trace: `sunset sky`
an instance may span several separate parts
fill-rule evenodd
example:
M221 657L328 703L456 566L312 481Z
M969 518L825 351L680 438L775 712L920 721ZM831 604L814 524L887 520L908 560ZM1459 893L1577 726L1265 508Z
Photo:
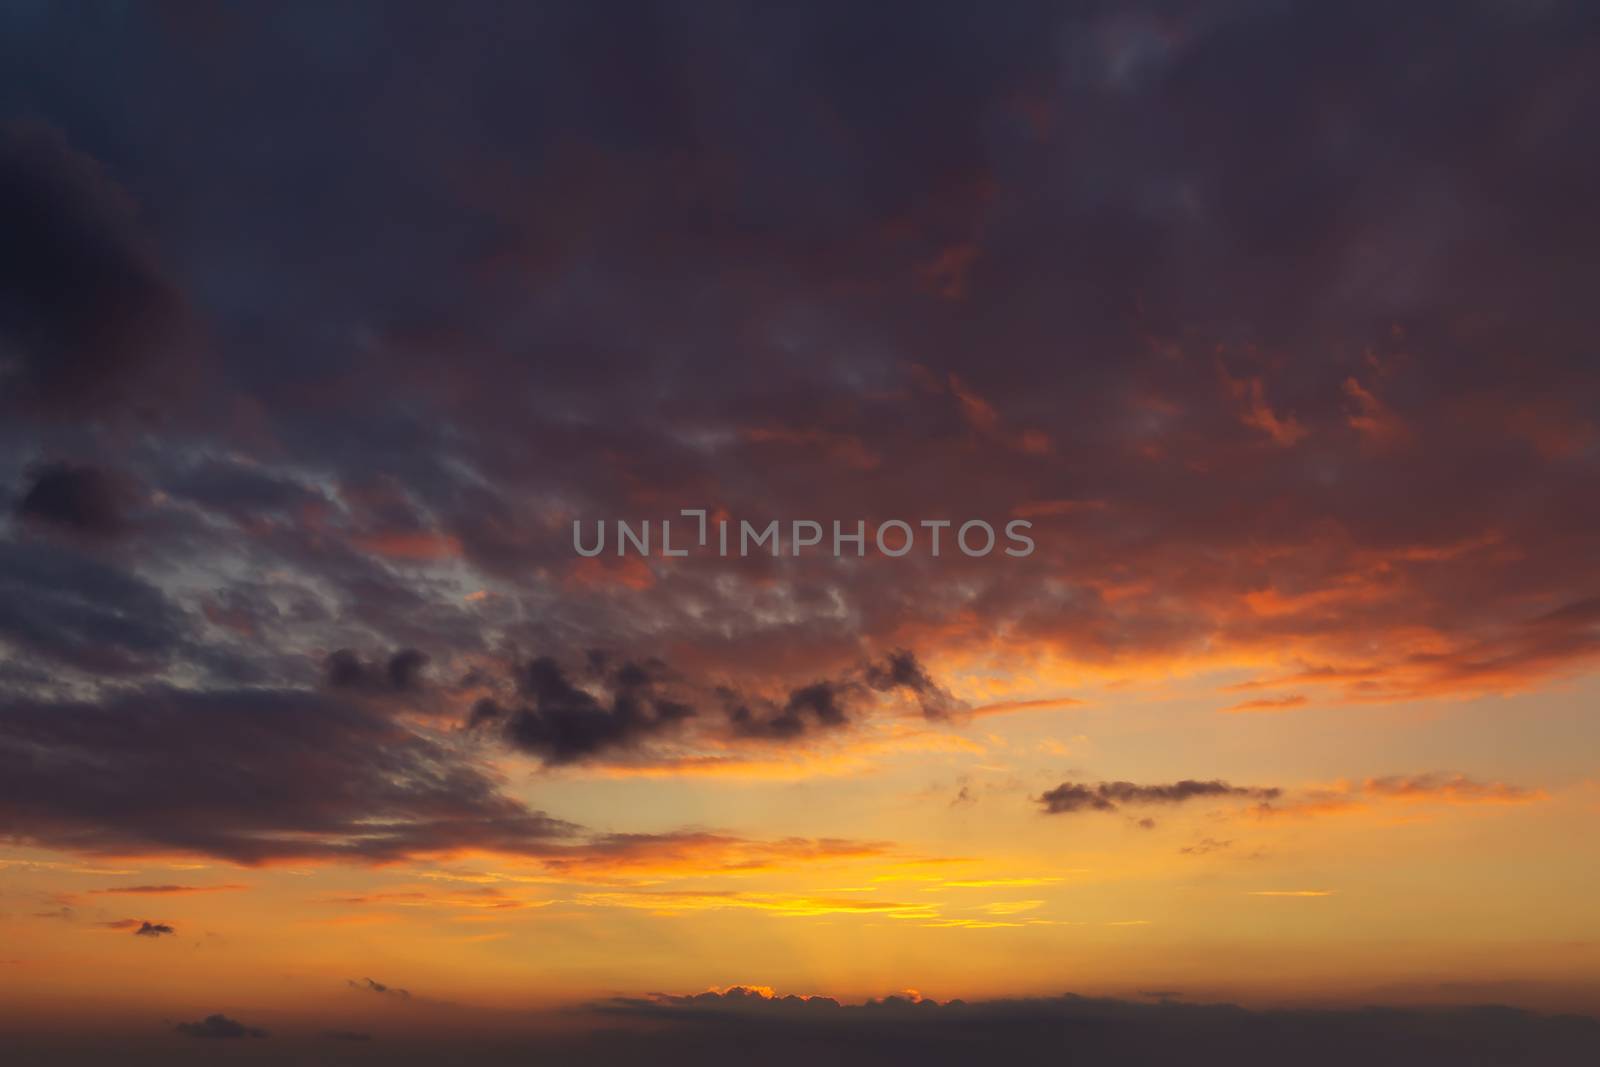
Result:
M1006 1012L1071 993L1157 1014L1224 1002L1254 1011L1481 1005L1600 1015L1600 314L1595 263L1600 246L1600 30L1592 4L1417 4L4 4L0 14L0 1030L44 1062L127 1040L148 1051L349 1046L458 1033L580 1032L707 1011L752 1019L839 1001L841 1033L910 1010ZM681 509L785 528L782 552L577 553L572 526L672 520L675 544L695 530ZM964 521L1031 522L1032 554L967 556L950 539ZM886 520L951 522L942 551L878 552L870 533ZM830 551L832 523L869 532L865 554ZM821 523L824 545L791 553L791 521Z

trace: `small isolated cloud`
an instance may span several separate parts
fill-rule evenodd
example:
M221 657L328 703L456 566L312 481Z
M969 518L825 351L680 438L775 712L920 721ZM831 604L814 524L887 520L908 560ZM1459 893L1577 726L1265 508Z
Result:
M408 990L390 986L368 977L358 980L347 980L347 984L352 988L370 991L376 994L401 999L410 999L411 995Z
M1224 850L1229 848L1233 845L1233 840L1219 840L1207 837L1192 845L1183 846L1179 849L1180 853L1192 855L1203 855L1211 852Z
M153 923L145 920L131 919L123 919L98 923L101 927L114 930L131 930L135 935L153 938L176 933L172 926L162 923Z
M268 1036L265 1030L248 1026L219 1013L213 1014L198 1022L180 1022L174 1028L180 1033L190 1037L210 1039L227 1039L264 1038Z
M1104 782L1093 785L1074 783L1064 783L1036 798L1047 814L1064 814L1088 811L1115 812L1123 805L1176 804L1199 798L1247 798L1265 802L1278 797L1282 791L1275 787L1250 787L1236 786L1221 780L1198 781L1185 779L1172 784L1142 785L1124 781Z

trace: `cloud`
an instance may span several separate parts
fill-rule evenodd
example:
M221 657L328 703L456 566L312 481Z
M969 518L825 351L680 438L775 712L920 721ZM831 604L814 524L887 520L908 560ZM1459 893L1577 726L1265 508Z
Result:
M104 928L116 930L131 930L135 936L158 938L163 935L170 935L175 933L174 928L167 924L135 919L123 919L101 922L96 925Z
M323 1030L319 1036L329 1040L353 1042L364 1042L373 1040L372 1034L364 1031L357 1031L337 1029Z
M287 859L375 862L473 849L536 854L575 835L577 827L532 810L505 794L476 766L376 709L323 692L256 689L198 692L154 686L120 692L101 703L12 701L0 706L0 832L47 847L93 853L161 852L207 856L247 865Z
M1495 781L1485 782L1454 771L1372 777L1356 783L1341 780L1330 785L1306 788L1284 798L1281 802L1265 801L1252 810L1261 817L1286 816L1307 817L1358 814L1386 804L1435 806L1523 805L1549 800L1549 794L1544 790Z
M1360 76L1348 42L1373 39L1364 10L1280 10L1149 25L1048 7L977 21L929 15L876 76L924 93L916 108L833 56L834 14L697 11L684 34L637 42L643 90L621 103L592 66L593 25L565 14L531 32L517 12L429 59L440 129L479 128L498 175L465 189L436 175L478 172L455 143L419 145L413 102L351 82L315 113L263 110L284 152L255 169L230 165L241 130L202 94L155 102L139 65L186 63L182 41L139 13L124 26L70 27L109 54L129 34L147 45L85 74L68 100L42 80L28 98L72 136L10 126L3 144L8 231L1 341L8 455L105 453L98 418L145 419L139 476L165 494L131 556L172 600L183 599L175 560L219 575L274 574L316 592L317 632L263 627L243 657L273 678L280 658L312 648L426 648L440 666L500 639L521 650L626 642L636 656L692 648L695 673L774 704L750 709L753 734L823 733L809 709L784 718L789 693L847 670L865 652L914 644L924 661L1014 669L1049 658L1119 679L1249 664L1269 679L1326 668L1295 691L1371 702L1527 689L1593 666L1600 654L1593 624L1567 612L1600 589L1591 476L1600 381L1581 341L1597 327L1569 266L1597 237L1580 192L1597 156L1574 104L1587 77L1581 8L1558 3L1518 22L1514 41L1490 7L1462 12L1445 34L1391 26ZM712 500L731 517L1030 516L1040 551L1025 561L928 559L609 561L584 583L565 536L571 517L657 519ZM584 761L630 751L649 732L611 725L572 749L544 716L533 718L536 755ZM52 11L17 26L13 48L48 70L72 33ZM327 198L290 216L281 196L298 158L334 159ZM241 14L218 70L270 63L285 45ZM205 322L213 375L159 374L190 320ZM378 14L372 32L402 52L427 51L427 22ZM1329 110L1361 132L1330 159L1324 131L1285 118ZM560 98L547 112L482 118L481 99ZM208 418L175 426L168 391L190 381ZM752 127L735 108L691 108L686 99L749 100L773 121ZM517 61L493 53L490 31L535 40ZM750 218L708 222L703 205L733 198ZM669 147L717 144L722 170ZM1515 261L1524 271L1511 288L1483 264ZM1004 321L1004 338L974 343L975 323ZM494 585L496 602L463 606L460 592ZM141 144L149 163L130 168L115 146ZM1402 72L1422 67L1437 91L1419 93ZM1052 447L1027 447L1032 426L1050 426ZM96 415L80 427L53 418L67 408ZM402 160L439 164L420 184ZM585 296L529 304L529 290Z
M1497 782L1481 782L1459 773L1438 772L1420 775L1368 778L1362 784L1360 792L1382 798L1406 801L1439 802L1457 804L1515 804L1532 802L1548 798L1544 791Z
M1242 404L1241 422L1264 433L1276 444L1282 447L1291 447L1310 433L1293 415L1281 416L1270 407L1264 394L1264 383L1259 377L1246 380L1232 380L1223 372L1224 381L1233 397Z
M96 680L149 674L164 667L186 647L187 629L183 611L162 589L103 560L55 544L0 542L0 641L17 653L43 661L57 677L79 671ZM5 697L5 687L0 686L0 700Z
M970 1062L973 1048L1009 1062L1042 1062L1069 1046L1074 1059L1100 1063L1186 1062L1264 1067L1287 1060L1304 1063L1396 1062L1395 1049L1405 1049L1405 1062L1445 1063L1473 1060L1486 1048L1515 1048L1518 1062L1551 1067L1578 1060L1600 1044L1600 1021L1576 1016L1545 1016L1503 1007L1252 1010L1227 1003L1187 1003L1171 992L1144 993L1146 1000L1131 1001L1074 996L941 1002L910 993L850 1005L826 996L784 995L762 988L736 986L702 993L614 999L591 1006L603 1026L648 1025L608 1031L609 1048L622 1059L633 1053L674 1062L679 1053L698 1062L756 1061L786 1065L816 1062L954 1064Z
M879 691L908 690L917 697L924 714L931 719L944 718L956 710L965 708L946 689L935 681L913 652L905 649L896 649L887 654L881 662L869 664L864 673L867 686Z
M687 875L711 873L752 873L801 869L821 862L880 857L889 853L892 847L884 841L791 837L768 841L696 830L654 834L615 833L552 848L544 854L545 864L552 872L576 879L636 878L654 875Z
M208 893L247 890L248 886L241 884L223 884L203 886L194 886L171 884L161 885L140 885L112 887L90 890L90 894L103 895L163 895Z
M393 653L383 665L364 662L350 649L339 649L330 654L325 665L326 682L331 688L400 693L415 693L423 684L422 674L428 663L428 657L417 649L402 649Z
M1233 844L1233 840L1219 840L1207 837L1194 844L1180 847L1179 852L1183 854L1202 855L1230 848Z
M486 697L476 702L466 721L469 729L489 731L513 748L536 755L549 766L629 758L659 739L688 743L709 741L720 747L727 742L798 743L820 735L848 730L867 710L870 694L905 692L915 697L925 718L941 719L966 708L930 675L913 653L899 649L882 658L843 671L836 677L813 680L792 687L779 699L690 678L651 656L614 661L601 651L588 654L586 675L574 678L554 657L538 656L515 671L518 704ZM707 706L721 706L722 716L702 714Z
M115 855L200 856L248 866L287 862L343 861L367 864L492 852L536 861L553 877L622 880L651 872L759 871L796 867L819 859L882 855L889 847L882 842L796 837L766 841L708 831L597 834L527 806L505 792L469 755L412 728L379 702L352 700L328 690L222 690L198 692L155 686L120 691L102 701L0 702L0 833L18 842L66 851ZM129 895L222 891L243 886L138 885L99 891Z
M0 290L8 295L0 304L0 348L8 358L0 364L0 376L13 412L18 398L40 410L63 414L98 409L127 398L136 380L169 355L181 338L187 316L184 300L161 266L140 226L133 201L98 162L71 147L58 131L42 125L11 122L0 126L0 228L8 235L0 254Z
M840 729L849 725L850 717L847 707L853 693L852 684L827 681L818 681L792 690L784 704L764 713L752 711L752 701L742 699L732 702L728 716L736 736L772 740L792 740L813 731Z
M1234 705L1221 710L1228 713L1249 712L1269 712L1285 710L1304 706L1310 701L1303 695L1293 694L1280 697L1251 699Z
M25 522L62 529L96 538L114 538L125 530L128 488L110 474L93 465L58 462L38 466L31 472L32 482L15 505L15 514Z
M351 988L369 991L382 996L386 996L404 1000L411 999L411 994L407 989L392 987L368 977L360 980L347 980L347 985Z
M650 666L626 661L604 678L610 692L603 699L574 685L554 658L540 657L525 664L517 675L518 690L527 703L507 709L488 698L475 705L468 723L473 726L495 725L508 745L535 754L552 765L572 763L613 751L629 749L648 737L676 728L695 714L691 707L655 694L657 682Z
M1081 698L1061 697L1003 701L982 705L972 709L972 715L979 716L1065 707L1079 706L1085 703Z
M189 1037L209 1039L227 1039L264 1038L268 1036L265 1030L248 1026L221 1014L213 1014L198 1022L182 1022L175 1024L176 1031Z
M1065 782L1036 798L1047 814L1063 814L1090 811L1114 812L1124 805L1165 805L1176 804L1199 798L1246 798L1267 802L1279 796L1283 790L1275 787L1249 787L1235 786L1220 780L1200 781L1188 779L1165 785L1138 785L1125 781L1103 782L1093 785Z

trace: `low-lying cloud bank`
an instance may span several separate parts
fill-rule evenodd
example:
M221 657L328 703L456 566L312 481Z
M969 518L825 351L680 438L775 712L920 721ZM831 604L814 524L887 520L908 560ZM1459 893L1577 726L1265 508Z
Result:
M1421 1064L1563 1064L1586 1062L1600 1052L1600 1021L1582 1016L1548 1016L1495 1006L1436 1009L1382 1008L1256 1011L1229 1004L1184 1004L1172 993L1148 1003L1075 996L944 1003L898 996L849 1007L828 998L778 997L740 987L722 992L616 1000L596 1007L603 1015L650 1025L593 1035L602 1062L718 1063L807 1064L969 1064L975 1061L1080 1064L1276 1065Z
M382 1063L387 1067L460 1061L483 1067L537 1064L606 1067L613 1065L813 1067L817 1064L940 1067L981 1062L1080 1065L1182 1064L1186 1067L1349 1067L1417 1067L1421 1065L1555 1067L1594 1062L1600 1051L1600 1020L1582 1015L1545 1015L1506 1006L1408 1007L1254 1010L1231 1004L1184 1003L1181 991L1151 991L1138 1000L1059 996L942 1003L910 993L856 1004L737 986L694 994L612 998L561 1014L554 1027L547 1016L503 1016L489 1025L438 1030L417 1019L368 1020L357 1030L336 1019L274 1020L267 1029L218 1013L137 1034L94 1028L72 1037L44 1032L16 1034L19 1051L62 1066L101 1062L112 1042L123 1062L210 1063L217 1043L253 1046L247 1062Z

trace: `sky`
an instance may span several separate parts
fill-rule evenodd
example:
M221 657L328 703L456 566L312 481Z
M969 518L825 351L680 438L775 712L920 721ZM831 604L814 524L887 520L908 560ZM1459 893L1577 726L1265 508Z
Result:
M97 1062L115 1048L156 1061L363 1062L477 1040L479 1061L726 1062L751 1054L931 1063L977 1042L1030 1056L1041 1033L1094 1056L1175 1045L1247 1064L1267 1032L1306 1064L1407 1041L1456 1057L1507 1042L1535 1063L1599 1046L1600 846L1600 309L1592 297L1600 235L1600 20L1581 2L980 4L476 3L0 4L0 1038L46 1062ZM776 520L780 542L737 547Z

